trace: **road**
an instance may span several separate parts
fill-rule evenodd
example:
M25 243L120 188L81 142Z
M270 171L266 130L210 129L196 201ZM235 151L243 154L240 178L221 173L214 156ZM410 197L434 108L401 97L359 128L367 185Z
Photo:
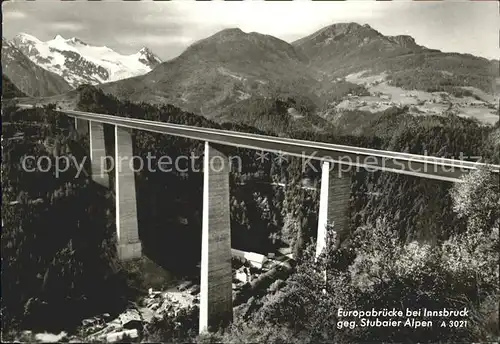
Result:
M347 166L362 168L372 171L379 170L432 179L454 182L461 182L461 177L471 171L487 166L483 163L452 159L388 151L341 145L335 144L253 134L167 123L71 110L56 110L61 113L72 117L135 129L183 137L189 139L200 140L223 145L251 149L264 152L271 152L286 156L290 155L303 158L303 165L312 160L330 161L334 164L339 164L344 172ZM500 165L488 165L487 167L494 172L500 173Z

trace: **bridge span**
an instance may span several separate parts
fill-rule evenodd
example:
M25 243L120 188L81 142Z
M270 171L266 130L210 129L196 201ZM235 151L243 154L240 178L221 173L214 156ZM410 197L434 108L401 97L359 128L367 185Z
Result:
M499 174L500 166L460 160L379 150L279 137L275 137L167 123L71 110L56 110L75 119L75 128L80 135L90 135L90 153L92 178L97 183L109 187L108 175L101 174L104 169L101 165L105 163L104 124L114 125L115 141L115 175L117 248L120 259L127 260L141 258L142 250L138 232L135 180L133 168L117 157L133 156L131 129L142 130L204 141L204 166L211 166L204 169L200 295L200 331L214 330L232 321L232 284L229 185L229 159L219 146L231 146L300 157L322 161L322 170L316 255L320 254L326 244L327 230L332 229L339 234L347 229L349 200L351 195L351 176L349 172L337 173L342 166L353 166L371 171L378 170L449 182L461 182L461 177L474 170L487 168Z
M276 153L300 157L306 159L326 161L331 163L365 168L370 171L377 170L385 171L453 182L461 182L461 176L471 171L487 165L483 163L463 160L412 154L319 142L238 132L233 131L198 127L145 120L70 110L60 110L64 113L77 119L109 124L117 126L177 136L224 145ZM500 166L494 165L489 165L490 169L499 172Z

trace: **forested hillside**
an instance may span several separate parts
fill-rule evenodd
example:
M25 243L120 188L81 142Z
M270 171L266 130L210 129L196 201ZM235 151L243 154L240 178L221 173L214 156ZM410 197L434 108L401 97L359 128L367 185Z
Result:
M117 312L126 301L127 293L123 277L115 264L114 224L112 194L99 188L91 182L86 172L79 176L74 166L57 175L53 165L57 157L74 157L80 162L87 153L88 143L86 139L76 137L68 128L69 120L55 114L48 108L43 109L17 110L13 108L4 108L2 112L3 131L2 140L2 330L5 337L13 329L59 330L78 325L82 318L100 312ZM29 172L23 168L22 158L32 156L32 164L38 161L45 172ZM27 168L35 167L27 162Z
M353 179L350 209L350 225L339 250L325 253L325 261L314 265L309 244L316 239L319 190L301 188L303 182L318 188L320 181L319 168L303 170L300 159L258 161L253 151L227 147L227 155L241 157L242 170L231 173L231 223L233 247L267 254L282 246L292 246L298 263L296 270L288 279L279 279L236 308L234 325L227 332L212 335L212 339L227 342L300 342L405 341L410 335L420 342L487 340L498 334L498 308L492 300L498 297L498 244L499 198L498 179L483 171L470 176L467 182L454 187L448 183L385 173L352 172ZM128 289L114 257L113 192L100 189L84 174L76 178L74 168L57 178L53 172L41 173L23 172L19 162L22 155L75 156L79 162L87 154L88 142L74 133L65 117L55 113L49 108L27 110L3 109L4 129L2 175L3 203L10 206L1 214L4 225L2 236L3 302L4 323L12 329L29 328L34 324L68 326L90 313L118 308L127 297ZM187 167L186 171L151 172L146 169L136 174L139 227L145 253L170 269L197 275L201 241L202 174ZM327 133L286 131L287 125L276 118L275 128L296 138L439 156L481 156L491 162L499 163L498 127L485 127L472 120L455 117L408 117L404 114L384 113L378 122L354 136L341 135L342 131ZM465 305L473 311L469 328L459 330L382 331L377 329L336 330L336 309L376 309L397 307L457 308ZM175 123L276 135L267 119L280 103L261 108L262 123L219 124L169 105L158 106L120 101L92 87L82 87L78 89L80 110ZM133 131L134 154L141 156L203 156L203 143L165 135ZM208 338L195 338L197 318L179 316L175 319L169 317L149 327L150 341L189 342ZM328 294L322 294L321 264L329 266ZM113 151L112 128L105 127L107 150ZM48 308L61 316L42 322Z
M468 177L464 184L457 184L451 192L453 212L465 223L463 231L435 244L427 244L414 241L406 243L389 216L380 215L376 221L359 227L351 235L351 244L333 252L327 250L318 264L313 260L314 246L307 250L300 261L296 272L286 280L277 280L261 293L265 295L237 308L235 324L223 334L211 336L212 340L221 340L225 342L283 342L292 343L333 342L338 343L371 342L460 342L493 340L498 337L498 255L499 245L498 234L500 214L499 210L500 192L497 178L480 171ZM432 328L376 327L353 327L348 323L339 329L338 320L355 320L355 318L338 318L336 310L409 309L469 309L466 327L450 327L450 317L435 317ZM322 271L326 266L328 273L327 292L323 293L324 284Z
M305 99L301 99L297 100L293 98L282 99L278 98L267 98L253 97L237 103L231 106L213 119L222 122L245 124L266 131L271 131L277 134L289 136L298 131L330 132L334 129L329 122L314 113L315 105Z

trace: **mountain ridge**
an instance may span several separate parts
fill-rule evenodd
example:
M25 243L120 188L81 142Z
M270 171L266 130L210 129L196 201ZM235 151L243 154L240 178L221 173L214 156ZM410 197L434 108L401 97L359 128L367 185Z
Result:
M291 43L272 36L256 32L245 32L239 28L228 28L192 43L179 56L159 64L148 73L97 85L100 89L121 99L158 104L168 103L214 120L225 118L250 124L253 119L243 118L235 112L251 115L245 105L257 110L279 108L279 116L292 122L312 122L315 129L324 127L316 116L338 118L343 112L359 109L367 115L393 107L408 108L415 114L473 114L484 108L491 122L491 95L495 93L495 77L498 73L498 62L467 54L443 52L420 45L409 35L386 36L370 26L352 22L332 24ZM86 44L73 37L72 44ZM147 54L149 50L144 48L138 51ZM295 104L288 109L282 104ZM271 124L272 117L264 120Z
M333 79L346 76L350 74L368 70L373 74L387 73L390 79L397 80L393 85L407 89L421 89L426 91L437 90L444 86L450 85L459 86L474 86L493 95L496 91L495 86L495 78L498 74L498 61L475 56L468 54L442 52L436 49L431 49L416 43L414 38L408 35L386 36L366 24L362 25L355 23L336 23L321 29L292 43L297 50L309 57L309 66L321 71ZM442 76L441 72L447 73L447 77Z
M314 71L309 70L304 60L289 43L272 36L255 33L245 33L241 29L232 29L224 30L191 44L182 54L175 58L160 64L153 71L141 76L101 85L100 88L117 96L137 101L146 101L155 103L168 102L194 112L210 117L221 112L226 107L253 96L265 97L270 96L299 95L315 85L317 81Z
M106 46L93 46L76 37L66 39L58 34L52 40L42 41L34 36L24 33L20 33L13 38L12 43L32 61L39 66L62 77L75 89L78 85L88 83L94 85L147 73L162 61L146 47L131 55L123 55Z
M420 45L409 35L386 36L370 26L352 22L332 24L291 43L272 36L254 32L247 33L238 28L228 28L191 44L177 57L162 63L146 75L102 85L103 90L122 98L157 103L168 102L192 112L211 118L215 118L231 109L233 105L252 97L263 98L301 98L317 106L329 102L338 96L338 81L355 73L365 72L374 75L385 75L386 83L408 90L419 89L429 92L441 91L462 94L460 87L471 86L493 94L494 68L492 62L485 59L458 53L446 53Z
M35 64L20 51L2 36L2 74L7 76L9 80L15 87L28 96L41 97L51 96L63 93L71 90L71 86L60 76L44 69Z
M369 38L373 39L377 38L384 39L403 46L409 46L412 48L424 48L416 43L415 39L409 35L386 36L381 33L367 24L362 25L354 22L347 22L345 23L335 23L318 30L311 34L291 42L294 47L299 47L310 40L327 35L332 41L337 40L345 36L362 36L364 39Z

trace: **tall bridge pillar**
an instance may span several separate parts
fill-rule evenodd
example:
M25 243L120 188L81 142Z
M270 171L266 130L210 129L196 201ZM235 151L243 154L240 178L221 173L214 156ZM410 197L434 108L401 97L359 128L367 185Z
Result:
M115 191L116 213L117 245L119 259L123 261L140 258L142 254L142 246L139 237L137 214L136 195L135 178L133 166L131 166L133 154L132 139L129 129L115 126Z
M332 228L335 232L336 242L331 244L337 246L339 242L339 234L344 233L348 226L349 216L348 211L351 188L351 175L347 172L340 172L337 168L331 169L331 162L323 162L322 167L322 173L318 222L318 227L316 251L316 258L319 256L326 245L327 237L327 228Z
M89 131L89 121L87 120L76 118L75 119L75 128L78 134L81 135L87 135Z
M209 330L216 330L219 326L223 326L232 321L232 277L231 254L231 244L229 190L229 160L227 156L209 143L205 141L204 163L203 209L202 230L201 274L200 289L200 308L199 327L200 333Z
M91 171L92 179L97 183L107 188L109 187L109 177L106 171L106 167L104 165L106 161L106 154L104 136L104 125L105 124L93 121L90 121L90 149Z

